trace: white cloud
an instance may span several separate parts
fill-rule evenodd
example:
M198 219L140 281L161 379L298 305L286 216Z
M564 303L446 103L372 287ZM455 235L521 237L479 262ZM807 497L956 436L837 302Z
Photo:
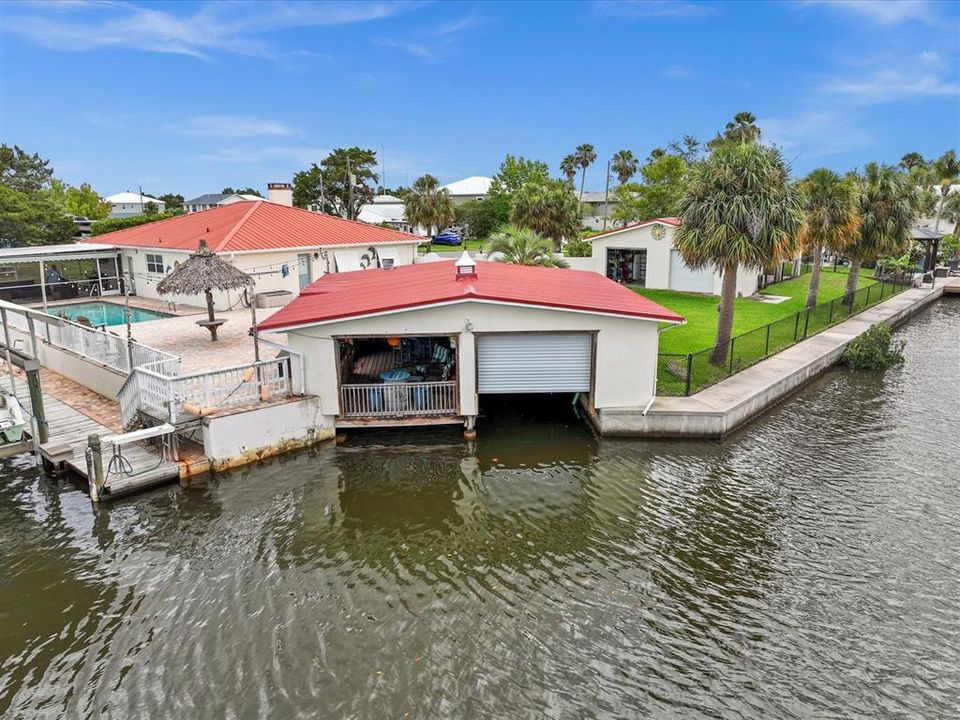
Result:
M926 0L802 0L801 4L807 6L821 6L866 19L884 25L895 25L910 21L932 22L935 18L932 4Z
M426 45L418 43L389 39L379 39L376 44L384 48L397 49L419 58L431 60L435 58L434 50Z
M306 167L315 162L319 163L329 153L329 149L307 146L269 146L265 147L241 148L224 147L200 156L201 161L223 164L238 164L255 165L270 161L282 161L293 162L302 167Z
M831 93L847 96L862 102L877 103L919 97L946 97L960 95L960 84L950 79L950 63L937 51L926 51L916 56L896 58L896 66L882 67L832 79L824 84L824 89Z
M859 125L855 116L848 112L837 112L833 110L815 110L780 116L760 116L756 122L761 128L763 141L781 146L787 156L796 155L813 158L840 154L871 146L873 140L872 136Z
M293 129L281 121L247 116L217 115L204 115L185 119L181 121L166 124L163 129L185 135L208 136L231 138L268 137L290 136L296 134Z
M460 19L437 27L431 34L441 37L452 35L473 27L479 24L479 19L475 16L466 16Z
M675 17L700 17L712 14L716 11L714 7L703 2L691 2L684 0L596 0L593 4L595 12L604 15L629 19L642 18Z
M124 3L36 3L8 7L2 29L45 47L61 50L84 51L113 47L120 47L205 58L220 52L270 57L271 49L258 37L271 31L297 27L334 26L366 22L390 17L404 11L418 7L420 3L380 2L355 2L342 0L321 3L278 2L274 3L206 3L193 13L178 13L179 8L189 6L169 5L170 11Z
M661 74L666 77L676 79L684 79L693 77L694 74L692 70L689 66L680 64L668 65L662 69Z

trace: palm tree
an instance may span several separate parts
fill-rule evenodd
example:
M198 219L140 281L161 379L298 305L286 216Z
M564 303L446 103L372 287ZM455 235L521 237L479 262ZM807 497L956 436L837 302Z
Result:
M578 164L577 159L572 153L563 158L560 164L560 169L572 189L574 180L578 170Z
M822 255L824 248L840 253L856 240L860 219L856 196L852 184L843 180L834 172L826 168L820 168L811 172L799 185L803 198L804 221L798 238L811 253L814 259L806 301L806 307L812 308L816 306L822 265Z
M560 250L564 241L577 236L580 230L582 215L582 206L565 181L548 179L542 182L529 182L524 184L512 199L509 218L513 224L530 229L552 240L556 250Z
M960 162L957 158L955 151L949 150L931 163L929 167L935 182L939 186L940 196L937 207L934 232L938 232L941 218L947 198L953 185L960 182Z
M424 227L432 238L445 227L454 221L455 217L453 201L448 191L440 187L438 179L428 173L416 180L404 199L406 219L410 223Z
M611 168L617 176L620 184L624 184L634 176L638 170L638 161L630 150L620 150L614 154L611 160Z
M522 228L511 224L503 227L499 232L492 236L487 247L488 254L498 253L502 256L496 259L499 262L522 265L533 265L565 268L570 266L563 258L554 258L553 245L551 240L528 228Z
M909 152L903 155L900 162L900 167L907 171L908 171L915 167L920 167L926 165L926 162L920 153L913 151L915 152Z
M797 247L797 235L802 219L801 199L796 189L790 182L788 167L777 149L754 144L725 143L716 147L708 157L692 166L687 186L678 204L681 223L675 234L675 246L688 266L695 270L713 265L723 273L716 339L709 361L717 366L725 364L732 329L737 288L737 271L740 266L762 267L790 256Z
M582 170L580 194L579 198L581 202L584 189L585 175L585 170L596 160L597 156L592 145L587 143L577 146L574 155L577 165Z
M855 189L861 222L860 232L855 242L846 248L845 253L850 260L850 266L844 302L849 305L857 288L861 263L883 256L899 255L908 247L911 239L910 228L916 218L916 197L917 189L907 174L899 172L895 167L871 162L866 165L862 174L854 174Z
M750 112L742 111L735 115L732 122L727 123L723 134L718 133L714 139L708 142L708 148L712 150L721 145L729 142L742 143L759 143L761 135L761 130L756 124L756 117Z

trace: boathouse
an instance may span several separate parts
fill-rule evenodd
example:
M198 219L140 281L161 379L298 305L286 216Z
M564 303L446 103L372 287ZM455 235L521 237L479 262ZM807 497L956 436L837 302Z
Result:
M568 392L596 419L608 408L644 406L654 398L659 328L684 322L681 316L596 273L565 269L522 266L474 260L465 252L458 261L439 262L325 276L308 286L290 304L257 326L261 333L285 332L288 346L303 359L305 392L318 398L320 414L315 424L338 428L462 423L471 431L485 396Z

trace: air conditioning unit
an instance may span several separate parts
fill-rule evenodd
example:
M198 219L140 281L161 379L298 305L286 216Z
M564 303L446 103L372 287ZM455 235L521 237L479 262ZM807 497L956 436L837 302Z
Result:
M381 267L386 270L391 270L394 266L394 258L381 258Z

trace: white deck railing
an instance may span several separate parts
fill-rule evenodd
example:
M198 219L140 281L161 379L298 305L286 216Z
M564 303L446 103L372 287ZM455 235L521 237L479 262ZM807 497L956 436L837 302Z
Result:
M214 370L176 375L169 375L164 372L165 361L136 367L121 389L118 398L124 427L130 427L140 410L173 424L183 420L208 414L225 409L283 398L293 394L290 357L280 358Z
M454 381L436 381L438 382L346 384L341 386L341 402L340 415L344 418L383 418L456 415L458 411L458 383Z

